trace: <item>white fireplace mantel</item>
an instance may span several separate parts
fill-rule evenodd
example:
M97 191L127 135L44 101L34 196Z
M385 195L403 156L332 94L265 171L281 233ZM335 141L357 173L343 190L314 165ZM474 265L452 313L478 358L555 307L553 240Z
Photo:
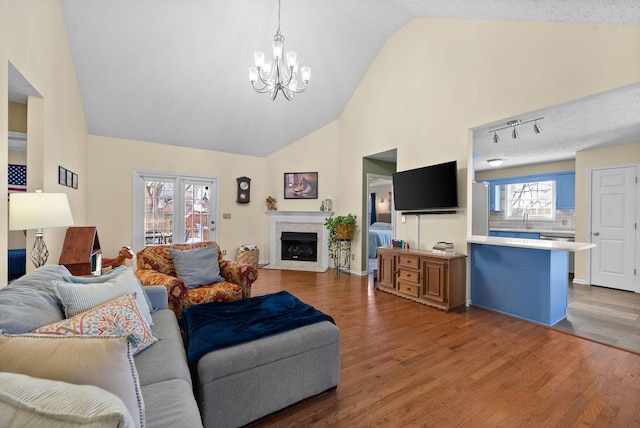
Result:
M334 213L331 211L291 211L269 210L267 212L270 221L269 256L269 267L298 270L325 271L329 268L328 236L328 232L323 223ZM282 261L280 253L280 241L279 232L284 231L302 231L301 227L308 227L310 231L318 232L318 261L314 262ZM291 224L289 227L287 223Z

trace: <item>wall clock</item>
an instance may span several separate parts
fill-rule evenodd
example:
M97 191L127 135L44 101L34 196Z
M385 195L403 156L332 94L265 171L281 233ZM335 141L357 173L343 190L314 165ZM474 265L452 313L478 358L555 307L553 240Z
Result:
M251 179L248 177L245 176L237 178L237 203L250 203L250 185Z

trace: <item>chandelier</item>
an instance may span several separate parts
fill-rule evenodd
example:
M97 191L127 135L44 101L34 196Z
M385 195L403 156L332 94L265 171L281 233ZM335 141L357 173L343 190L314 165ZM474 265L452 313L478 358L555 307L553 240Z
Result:
M296 52L286 52L286 62L282 55L284 48L284 37L280 31L280 0L278 2L278 26L277 31L273 39L273 60L266 58L263 52L254 52L255 67L249 67L249 75L250 81L255 91L259 93L269 93L273 101L281 90L286 100L292 100L294 94L299 93L304 91L309 83L311 70L307 65L300 68L301 76L304 86L299 88L297 79L298 63Z

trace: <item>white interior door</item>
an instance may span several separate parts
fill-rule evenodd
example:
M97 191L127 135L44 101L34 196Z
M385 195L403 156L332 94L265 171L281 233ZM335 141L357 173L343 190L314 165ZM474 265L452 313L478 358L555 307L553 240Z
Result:
M636 218L637 186L636 182L637 170L635 166L618 168L600 169L592 171L591 190L591 242L597 245L591 252L591 284L624 290L639 292L635 279L636 261Z

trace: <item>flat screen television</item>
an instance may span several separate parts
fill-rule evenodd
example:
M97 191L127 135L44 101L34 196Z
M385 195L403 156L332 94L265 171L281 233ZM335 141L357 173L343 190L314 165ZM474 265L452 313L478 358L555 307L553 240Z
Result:
M394 206L397 211L421 213L447 213L454 212L458 207L457 182L457 160L445 163L392 173L394 200Z

